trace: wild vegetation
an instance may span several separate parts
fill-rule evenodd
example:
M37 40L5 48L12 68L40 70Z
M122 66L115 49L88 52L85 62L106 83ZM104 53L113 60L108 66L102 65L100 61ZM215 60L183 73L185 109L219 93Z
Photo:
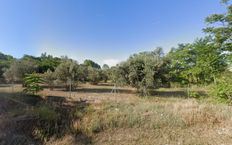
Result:
M92 60L87 59L81 64L67 56L57 57L44 53L39 57L25 55L19 59L0 53L0 79L1 83L0 90L0 144L61 144L175 144L231 144L232 122L232 112L231 108L232 98L232 74L231 70L232 54L231 36L232 14L232 6L229 0L223 0L223 4L227 6L227 12L223 14L214 14L206 18L207 27L203 29L208 36L196 39L193 43L180 44L165 55L163 49L159 47L151 51L142 52L132 55L126 60L110 68L107 64L101 66Z

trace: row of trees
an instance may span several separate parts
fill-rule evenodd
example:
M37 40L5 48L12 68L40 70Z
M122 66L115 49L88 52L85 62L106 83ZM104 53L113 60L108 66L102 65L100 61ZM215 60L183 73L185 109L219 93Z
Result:
M148 95L152 89L169 86L175 84L182 86L197 85L202 85L217 84L219 79L224 72L228 70L232 60L232 54L231 56L232 48L231 39L232 33L232 5L230 5L228 0L223 0L223 2L227 7L227 12L224 14L214 14L206 18L207 26L204 30L208 36L204 38L197 39L192 44L179 44L177 48L172 48L168 54L164 55L162 48L158 48L153 51L147 52L143 52L130 56L126 61L122 62L116 66L110 68L106 65L103 65L102 70L98 64L91 60L85 60L83 64L79 64L75 61L66 57L59 58L48 55L45 53L40 56L42 57L36 57L25 55L22 59L17 60L10 56L0 54L0 59L4 60L0 65L1 69L0 76L4 76L8 82L22 82L26 75L35 72L41 74L44 78L49 86L53 86L56 84L63 84L68 88L74 89L79 82L89 82L92 84L96 84L100 81L107 82L108 79L117 86L128 85L136 88L143 95Z
M12 61L8 68L4 68L5 70L3 74L3 76L8 83L21 83L25 84L24 78L28 77L29 73L30 74L36 73L40 75L51 88L55 85L64 85L67 89L70 87L70 83L73 90L76 86L77 86L78 82L89 82L92 84L96 84L100 82L98 81L102 81L106 82L108 80L107 69L102 70L100 66L96 63L90 60L86 60L83 64L79 64L74 60L70 59L66 57L59 58L55 58L50 55L48 56L42 54L41 58L37 58L32 56L25 56L21 59ZM109 68L106 64L105 67Z

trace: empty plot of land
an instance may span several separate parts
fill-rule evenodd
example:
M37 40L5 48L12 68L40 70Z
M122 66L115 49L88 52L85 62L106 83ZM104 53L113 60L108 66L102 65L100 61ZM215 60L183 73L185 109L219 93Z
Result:
M121 145L135 145L139 144L150 145L156 144L160 145L167 144L173 145L178 144L209 144L216 145L221 144L228 145L232 144L232 109L230 106L200 102L195 99L190 99L186 97L185 89L160 89L155 92L153 96L145 97L140 97L136 94L136 90L131 88L118 88L118 93L111 93L113 86L104 84L95 86L96 85L81 84L76 91L71 92L65 91L61 88L56 88L53 90L45 89L39 94L44 98L53 97L53 101L62 98L64 98L60 105L73 102L73 106L77 102L83 101L88 102L88 106L83 107L79 107L80 112L77 113L78 119L73 120L73 129L76 130L61 137L51 139L44 143L47 144L57 145L70 144L85 144L108 145L112 145L116 144ZM9 115L9 111L19 104L19 106L28 101L17 99L13 102L7 102L2 98L10 98L14 95L19 95L20 97L21 86L18 85L13 88L13 91L11 87L0 87L0 95L1 99L0 106L2 112L0 115L3 122L3 116ZM29 100L31 105L33 106L32 100ZM13 116L17 116L17 112L14 111L15 115ZM8 113L4 113L3 110L8 111ZM18 107L19 109L24 107Z

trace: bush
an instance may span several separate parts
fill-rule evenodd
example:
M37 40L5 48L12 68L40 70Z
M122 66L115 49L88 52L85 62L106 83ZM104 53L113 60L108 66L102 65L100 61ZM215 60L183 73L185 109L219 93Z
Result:
M34 95L35 94L40 91L43 90L43 89L40 84L44 82L44 81L41 76L35 73L34 73L27 75L24 79L24 83L26 87L24 90L26 93L30 93Z
M232 99L232 78L228 75L230 74L223 74L223 76L221 78L217 80L216 84L213 85L210 91L210 95L214 97L215 100L220 102L231 103Z
M188 93L188 95L189 97L199 99L200 97L200 96L199 92L193 91L190 90Z
M35 109L35 113L39 118L41 120L50 121L57 120L57 119L59 116L54 109L46 105L43 105Z

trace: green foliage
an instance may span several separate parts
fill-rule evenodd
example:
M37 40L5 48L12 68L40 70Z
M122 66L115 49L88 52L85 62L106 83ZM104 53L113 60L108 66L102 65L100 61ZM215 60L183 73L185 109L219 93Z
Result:
M37 68L37 66L35 62L29 60L25 60L26 59L22 60L18 60L13 62L10 66L10 68L5 71L4 75L5 79L9 81L13 81L22 82L24 77L27 75L25 74L30 74L34 72L36 72Z
M56 57L51 56L53 55L48 55L45 53L44 53L40 55L42 56L40 57L39 58L39 64L38 69L39 73L43 73L47 71L48 70L55 71L56 67L61 63L61 59Z
M196 99L200 98L200 94L198 92L194 91L189 90L191 91L188 92L188 96L192 98L196 98Z
M210 94L216 101L230 103L232 102L232 73L230 72L226 72L228 73L224 73L219 79L218 78L216 84L213 84L211 90L210 89Z
M231 27L232 25L232 5L227 3L230 1L228 0L222 0L222 4L223 3L227 4L227 12L223 14L213 14L209 16L206 19L207 24L208 22L208 27L204 29L205 32L213 36L214 40L214 41L218 46L218 48L223 50L226 51L230 51L231 53L232 49L231 39L232 31Z
M54 82L56 79L55 73L53 72L49 69L43 74L43 77L45 81L51 90L52 90L54 86Z
M32 74L26 75L26 77L24 79L24 83L26 88L23 90L27 93L30 93L35 94L40 91L44 89L40 86L42 82L43 83L44 82L42 78L39 74L33 73Z
M78 80L81 82L87 82L88 80L88 67L86 65L82 64L80 64L79 67L78 73L79 75Z
M103 70L107 70L111 68L106 64L105 63L102 67Z
M9 68L11 63L15 60L14 59L12 56L8 55L6 55L0 52L0 79L4 77L3 75L5 70Z
M129 80L128 76L129 72L128 73L129 69L128 66L126 62L124 62L120 64L115 67L111 67L111 69L109 71L109 77L112 82L117 86L123 86L127 84L129 84Z
M100 70L97 69L92 67L88 67L88 77L87 78L90 83L95 85L99 83L101 80L101 74Z
M59 116L53 108L48 106L49 105L43 105L41 106L40 106L36 108L35 107L34 113L35 111L35 115L36 115L41 119L39 120L48 121L57 120L57 119Z
M88 60L88 59L84 61L84 65L92 67L97 69L101 69L101 66L95 62L91 60Z
M77 62L73 60L69 59L65 58L67 59L63 59L62 63L56 68L55 73L58 79L63 82L66 86L67 91L69 88L70 82L73 90L76 86L77 81L78 83L79 77L79 66Z
M177 82L183 85L184 84L208 84L212 83L217 75L218 75L225 70L227 66L226 61L225 55L220 52L215 45L210 42L210 38L203 38L205 39L200 39L196 40L193 44L180 44L177 48L173 48L169 53L167 56L171 63L169 65L170 72L169 72L171 79L172 82Z
M106 83L108 81L109 77L109 69L103 69L105 70L101 70L100 73L100 78L101 76L100 80L104 81Z
M154 89L159 87L163 85L165 77L166 72L165 68L166 64L160 52L160 50L156 50L152 52L145 52L133 55L133 56L128 59L129 73L129 81L131 86L136 87L141 94L142 95L148 95L149 93L149 89Z
M166 83L167 75L166 77L167 72L167 68L166 67L167 63L163 57L162 49L158 47L155 51L149 52L144 52L137 54L135 54L129 58L126 62L122 63L115 68L112 68L112 78L115 83L127 84L133 87L137 88L138 92L142 95L148 95L150 89L154 89L162 86Z

